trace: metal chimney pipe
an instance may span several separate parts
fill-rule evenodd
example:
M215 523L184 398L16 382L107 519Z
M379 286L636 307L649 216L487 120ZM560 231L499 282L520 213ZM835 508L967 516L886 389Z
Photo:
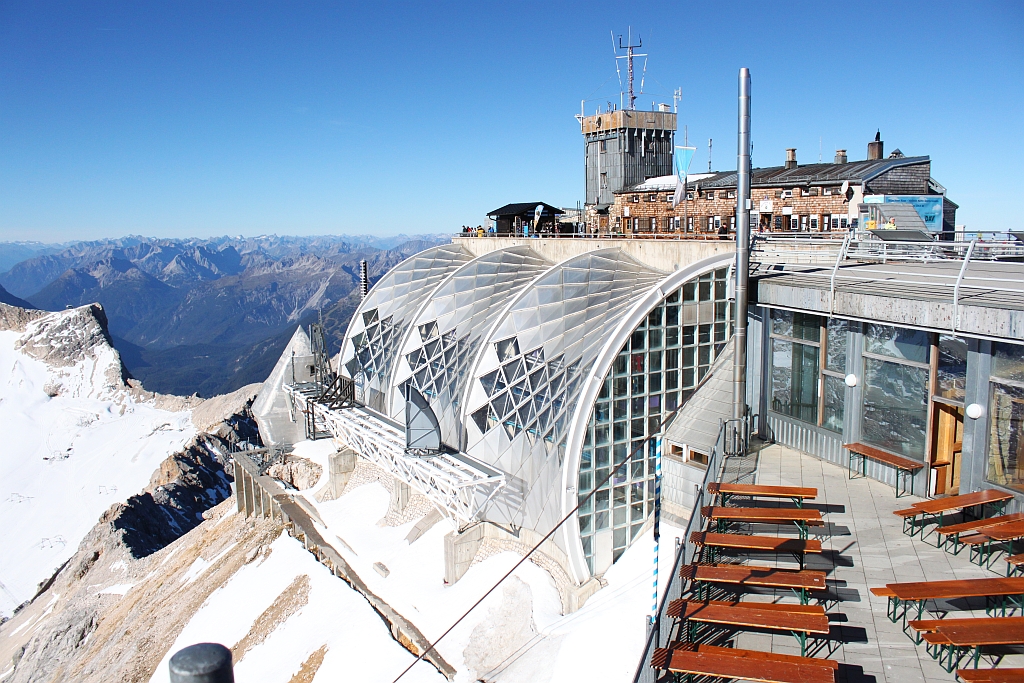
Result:
M360 288L361 298L365 299L368 294L369 287L367 262L365 259L360 261Z
M746 361L750 228L750 75L748 68L741 68L739 72L738 121L737 200L736 214L737 218L735 279L735 316L733 386L733 418L738 419L746 418Z

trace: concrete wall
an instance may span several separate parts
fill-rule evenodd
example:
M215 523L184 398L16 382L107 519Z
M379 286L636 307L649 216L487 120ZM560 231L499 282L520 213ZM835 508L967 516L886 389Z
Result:
M711 240L707 241L681 240L668 239L658 240L645 239L571 238L460 237L456 236L453 241L462 246L476 257L496 250L521 245L529 246L546 258L555 263L598 249L619 248L640 262L662 271L671 272L705 258L735 252L735 244L730 241Z

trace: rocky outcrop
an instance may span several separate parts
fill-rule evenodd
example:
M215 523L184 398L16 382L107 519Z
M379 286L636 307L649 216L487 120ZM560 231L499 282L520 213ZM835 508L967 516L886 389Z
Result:
M307 459L290 455L286 455L283 461L274 464L268 469L267 474L283 482L289 486L300 491L312 488L320 479L323 469L320 465Z

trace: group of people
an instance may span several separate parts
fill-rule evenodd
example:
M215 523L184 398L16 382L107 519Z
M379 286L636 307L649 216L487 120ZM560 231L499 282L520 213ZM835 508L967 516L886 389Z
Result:
M484 228L479 224L475 229L471 226L462 226L461 234L468 235L475 235L482 238L485 234ZM493 232L493 228L489 228L487 232Z

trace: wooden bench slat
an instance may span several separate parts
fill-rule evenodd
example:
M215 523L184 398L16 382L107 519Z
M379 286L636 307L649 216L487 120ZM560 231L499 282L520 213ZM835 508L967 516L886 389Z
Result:
M881 597L895 597L895 593L887 587L873 587L868 589L872 594Z
M986 527L983 531L984 535L988 536L993 539L1001 541L1013 540L1024 537L1024 521L1013 521L1002 524Z
M978 623L964 624L958 623L947 627L941 626L937 629L938 633L946 637L952 645L960 646L1011 645L1024 645L1024 618L1016 617L996 617L971 620Z
M924 463L890 453L874 447L861 443L850 443L843 446L845 449L864 456L870 459L878 461L900 469L911 471L915 471L924 467Z
M1015 566L1020 566L1018 565L1024 564L1024 553L1008 556L1005 560L1009 563Z
M1024 683L1024 668L1006 668L1004 669L963 669L957 671L957 675L963 683Z
M780 569L769 567L728 564L699 565L685 577L707 582L768 587L819 589L826 589L826 575L824 571Z
M672 649L657 649L652 663L656 661L660 664L659 669L712 677L756 681L760 683L834 683L836 673L829 666L788 662L769 662L740 656Z
M835 670L839 669L839 663L835 660L780 654L755 650L721 647L702 643L697 646L696 651L731 656L740 657L762 661L786 662L826 666Z
M926 619L908 621L908 626L915 631L924 632L934 632L939 631L941 627L951 628L957 626L969 626L980 621L987 621L988 617L968 617L966 618ZM1024 624L1024 617L1008 617L1004 619L1017 619Z
M713 520L723 520L747 522L776 523L787 524L797 522L819 525L823 524L820 511L816 509L790 508L727 507L717 506L704 506L701 511L703 517Z
M810 487L780 486L767 485L735 484L714 482L708 484L707 491L713 495L717 494L736 495L755 497L770 497L812 499L818 496L818 489Z
M670 606L675 605L680 608L685 604L718 607L749 609L755 609L760 611L781 612L788 612L800 614L807 614L825 616L824 606L818 605L804 605L784 603L745 601L699 600L691 600L682 598L671 601ZM669 616L677 616L675 613Z
M798 539L750 535L703 532L692 532L690 541L696 545L704 545L716 547L743 550L771 552L822 553L821 541L814 539L802 540Z

